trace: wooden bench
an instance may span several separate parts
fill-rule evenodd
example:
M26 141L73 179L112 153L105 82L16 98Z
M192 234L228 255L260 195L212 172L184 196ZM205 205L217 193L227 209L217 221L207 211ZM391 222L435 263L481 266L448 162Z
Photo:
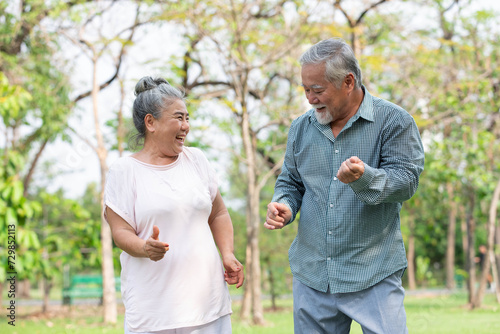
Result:
M75 275L71 277L70 282L65 284L62 291L63 305L72 305L72 299L81 298L100 298L102 303L103 290L102 287L102 275ZM121 284L120 277L115 277L115 290L120 291Z
M455 283L455 287L459 289L463 288L467 284L468 272L462 269L455 269L454 279Z

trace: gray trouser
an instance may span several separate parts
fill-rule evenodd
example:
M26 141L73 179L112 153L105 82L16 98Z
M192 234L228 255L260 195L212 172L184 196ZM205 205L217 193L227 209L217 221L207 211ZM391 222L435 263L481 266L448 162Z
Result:
M336 293L332 294L320 292L309 287L294 278L293 283L294 309L294 328L295 334L340 334L349 333L352 321L353 320L360 324L364 334L405 334L409 332L406 326L406 315L403 303L405 293L401 283L402 269L373 286L361 291L350 293Z

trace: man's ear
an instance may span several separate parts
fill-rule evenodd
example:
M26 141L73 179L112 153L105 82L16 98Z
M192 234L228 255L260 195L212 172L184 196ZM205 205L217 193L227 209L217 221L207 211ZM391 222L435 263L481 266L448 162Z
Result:
M344 84L346 88L350 91L351 91L354 89L355 85L355 79L352 73L348 73L344 79Z
M154 131L155 133L155 121L154 117L150 114L147 114L144 119L145 126L148 131L153 133Z

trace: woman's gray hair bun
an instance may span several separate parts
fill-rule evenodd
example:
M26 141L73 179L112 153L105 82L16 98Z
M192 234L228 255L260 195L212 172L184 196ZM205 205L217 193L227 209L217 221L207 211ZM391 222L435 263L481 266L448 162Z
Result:
M170 85L168 81L162 78L153 78L148 76L140 79L138 83L136 84L135 89L135 96L143 92L151 90L158 87L159 85L163 84Z

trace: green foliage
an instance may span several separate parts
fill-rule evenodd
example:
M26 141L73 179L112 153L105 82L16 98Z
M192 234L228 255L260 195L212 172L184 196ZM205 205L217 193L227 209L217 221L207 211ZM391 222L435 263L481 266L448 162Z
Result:
M137 131L136 131L131 117L127 117L123 119L123 126L124 132L123 138L118 138L118 128L119 124L118 117L109 120L104 124L111 129L113 135L106 136L105 142L110 144L110 150L118 151L118 142L121 141L123 150L125 151L132 152L136 151L135 142L129 139L135 135Z
M38 266L40 243L37 236L30 228L30 221L39 214L41 208L39 203L35 201L29 201L23 196L24 188L16 172L22 167L22 160L18 153L2 149L0 152L3 159L3 163L0 167L0 251L0 280L4 280L7 272L16 272L19 278L27 278L32 277L32 269Z
M430 269L430 259L427 257L417 256L416 259L416 266L417 270L416 275L416 279L420 282L425 282L432 286L435 286L435 282L433 282L433 275L431 270Z
M18 172L23 169L25 159L19 152L9 149L7 142L4 147L0 149L0 156L2 160L0 164L0 227L0 249L3 249L0 253L0 280L4 280L6 273L16 271L20 278L30 277L32 268L37 266L38 252L40 245L38 238L29 227L29 221L39 213L40 207L36 201L28 201L24 195L24 187ZM10 85L4 74L0 71L0 113L4 126L8 127L23 117L23 110L32 96L18 85Z
M0 72L0 115L6 127L9 127L13 125L18 121L24 118L27 105L32 99L32 96L20 86L16 85L9 85L8 80L3 72Z
M100 262L100 223L99 216L93 216L89 210L90 208L84 206L75 200L65 198L64 192L61 189L54 193L48 193L42 189L36 196L42 205L43 211L37 226L36 230L43 245L43 251L46 255L46 264L51 267L51 271L44 271L40 273L46 278L61 277L65 265L70 265L72 270L79 271L83 269L99 268Z
M246 251L245 253L246 247L246 226L245 215L241 212L230 207L228 207L228 211L230 215L233 224L234 234L234 240L235 256L241 263L245 264Z
M64 63L57 61L54 55L59 47L57 43L57 35L39 26L41 21L52 14L52 10L58 10L60 2L26 1L20 6L10 6L12 12L8 12L4 6L0 9L5 18L0 23L1 36L0 41L0 81L5 82L5 77L17 84L10 88L11 92L4 90L6 85L2 84L2 91L0 112L3 117L6 128L15 131L22 128L23 135L18 137L12 143L12 147L27 156L38 148L38 142L52 141L66 129L67 118L71 113L72 106L69 97L70 87L67 77L68 73L63 73ZM4 100L4 93L10 94L11 98Z

